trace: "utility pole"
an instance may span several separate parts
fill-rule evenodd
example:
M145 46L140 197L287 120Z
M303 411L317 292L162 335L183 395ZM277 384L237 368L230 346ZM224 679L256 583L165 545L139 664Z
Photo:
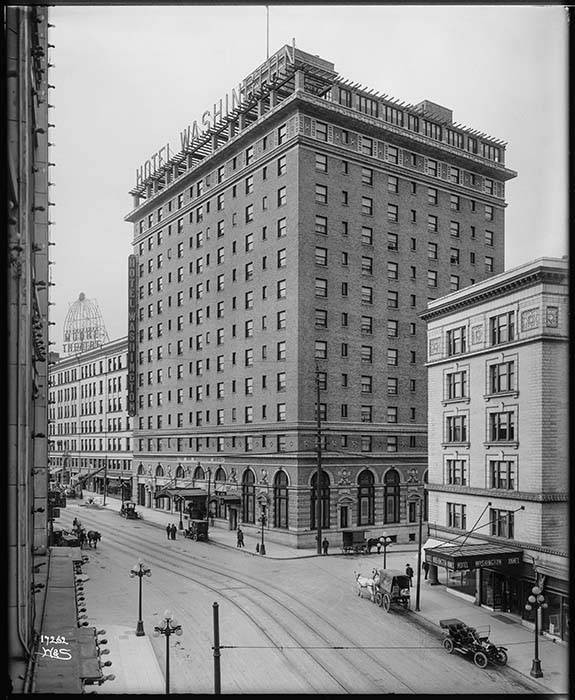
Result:
M323 483L321 438L322 438L321 426L320 403L320 393L319 368L316 362L315 374L316 390L316 405L317 433L316 437L317 441L317 471L316 494L317 547L317 553L321 555L322 549L322 487Z

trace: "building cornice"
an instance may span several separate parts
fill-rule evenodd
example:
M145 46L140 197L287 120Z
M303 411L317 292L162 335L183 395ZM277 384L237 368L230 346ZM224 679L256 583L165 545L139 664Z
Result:
M480 496L495 499L536 502L540 503L563 502L569 502L569 494L565 492L534 493L530 492L509 490L480 488L476 487L456 485L430 483L427 486L427 492L438 492L472 496Z

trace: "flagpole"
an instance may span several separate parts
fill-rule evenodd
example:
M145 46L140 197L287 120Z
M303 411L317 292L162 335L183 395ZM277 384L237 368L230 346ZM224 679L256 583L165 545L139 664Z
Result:
M266 60L269 59L269 5L266 5Z

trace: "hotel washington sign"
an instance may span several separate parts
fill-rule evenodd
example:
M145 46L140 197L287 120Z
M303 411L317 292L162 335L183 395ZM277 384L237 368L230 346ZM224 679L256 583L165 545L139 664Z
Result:
M213 105L213 109L204 111L199 121L195 120L180 133L181 150L186 151L189 146L202 137L221 120L225 118L237 108L241 108L244 102L250 99L253 92L258 90L271 81L275 75L279 73L281 66L295 63L295 44L292 48L286 45L270 58L258 69L239 84ZM171 157L170 146L168 142L147 159L136 171L136 186L140 185L164 164L168 163Z
M127 359L127 408L129 417L134 417L137 412L137 380L136 376L137 358L137 336L138 302L138 285L137 256L133 254L128 256L128 336Z

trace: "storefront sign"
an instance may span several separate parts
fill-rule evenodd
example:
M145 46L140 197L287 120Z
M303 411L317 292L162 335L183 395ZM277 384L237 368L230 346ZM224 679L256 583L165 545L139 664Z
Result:
M437 548L437 549L425 549L426 561L430 564L434 564L455 571L461 571L480 568L489 567L489 568L520 564L522 560L522 552L515 551L501 552L487 555L478 553L476 554L465 553L464 548L458 549L457 553L448 549Z
M137 412L137 382L136 378L137 370L137 336L138 314L138 285L137 256L132 254L128 258L128 337L127 360L127 399L128 415L133 418Z

